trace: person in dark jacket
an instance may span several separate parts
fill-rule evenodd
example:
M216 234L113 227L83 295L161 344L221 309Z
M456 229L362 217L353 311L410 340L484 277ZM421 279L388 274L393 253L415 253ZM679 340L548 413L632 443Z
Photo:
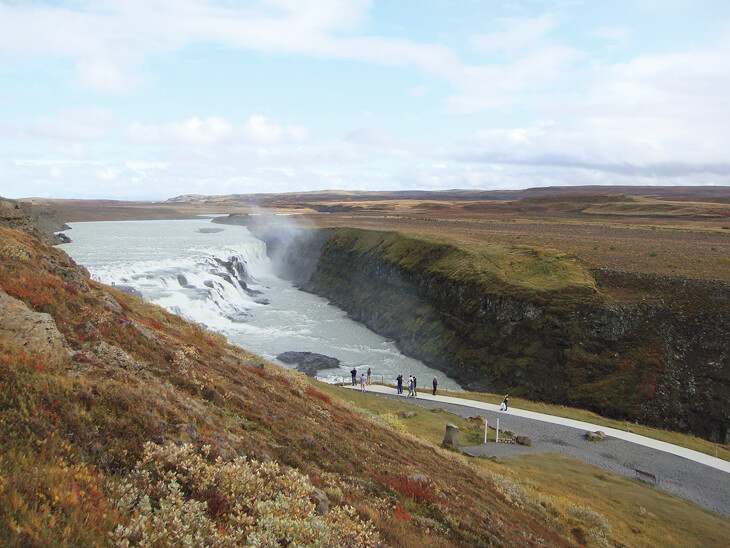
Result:
M357 382L356 378L357 376L357 372L356 368L352 367L354 368L350 371L352 378L352 385L355 386L356 386Z
M509 395L508 392L505 396L503 401L500 407L500 410L505 411L507 410L508 406L509 399Z
M397 394L402 394L403 392L403 376L404 375L400 374L396 377L397 385Z
M437 376L434 376L433 381L433 395L436 395L436 392L438 384Z

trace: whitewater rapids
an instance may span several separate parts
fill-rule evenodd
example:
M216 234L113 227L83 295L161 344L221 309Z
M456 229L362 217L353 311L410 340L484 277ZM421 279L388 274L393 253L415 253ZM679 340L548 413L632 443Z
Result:
M393 383L398 374L418 376L420 386L429 386L434 375L438 375L440 388L458 390L458 384L441 373L401 354L392 342L372 332L362 325L349 319L344 312L321 298L302 291L276 276L264 242L257 239L244 227L211 225L208 219L74 223L69 234L73 241L61 247L76 261L88 269L93 279L109 285L123 286L139 292L145 300L225 335L228 340L283 366L290 367L276 359L277 355L287 351L319 353L339 359L341 367L321 371L317 377L327 382L349 379L352 367L364 372L371 367L375 380Z

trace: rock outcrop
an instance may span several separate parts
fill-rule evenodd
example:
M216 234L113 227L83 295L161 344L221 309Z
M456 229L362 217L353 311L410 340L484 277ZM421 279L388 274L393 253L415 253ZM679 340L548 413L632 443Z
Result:
M44 243L49 245L69 242L70 238L62 234L54 234L59 231L70 228L57 217L55 210L41 207L33 207L31 203L7 199L0 197L0 226L24 231L31 234Z
M298 352L290 351L276 355L277 359L286 364L296 364L299 371L303 372L309 376L314 377L321 370L338 368L341 361L335 358L316 353L308 352Z
M57 365L67 360L69 355L69 349L65 339L58 329L54 320L49 314L33 311L24 303L18 299L10 296L0 288L0 342L22 349L26 353L43 356L50 364Z
M597 270L585 274L595 279L595 290L584 287L554 291L530 291L496 278L485 283L462 272L447 274L428 267L446 248L403 237L401 256L395 261L384 244L385 233L347 229L325 229L306 237L298 233L295 241L259 234L274 250L282 273L309 290L325 297L376 332L394 340L401 351L457 379L466 389L513 393L528 398L586 408L614 418L642 421L646 424L695 434L721 443L730 437L730 284L720 281ZM625 302L614 302L601 293L613 289L627 289L641 297Z

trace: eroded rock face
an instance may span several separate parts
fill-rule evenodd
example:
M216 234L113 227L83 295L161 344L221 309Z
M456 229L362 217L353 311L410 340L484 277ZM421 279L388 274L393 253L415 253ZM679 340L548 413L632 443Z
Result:
M295 241L277 245L287 252L278 257L295 274L290 276L306 289L326 298L374 331L395 341L400 351L450 375L466 389L499 392L508 391L536 400L585 408L613 418L637 420L649 425L695 434L720 443L730 439L730 309L730 283L716 280L697 280L674 276L591 270L600 293L515 291L496 285L487 290L467 277L448 277L423 265L397 265L383 252L368 244L378 233L363 231L359 240L323 230L305 242ZM617 303L603 296L614 290L627 291L638 298ZM299 269L301 256L317 257L315 268Z
M47 313L36 312L29 309L25 303L7 294L0 287L0 341L19 348L26 352L38 354L44 356L50 364L60 364L68 358L68 346L64 337L59 331L53 318Z

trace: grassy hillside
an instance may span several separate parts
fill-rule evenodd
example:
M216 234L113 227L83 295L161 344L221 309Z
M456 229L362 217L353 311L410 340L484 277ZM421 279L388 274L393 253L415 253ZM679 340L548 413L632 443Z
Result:
M371 407L372 399L322 384L265 362L208 331L128 295L94 282L61 251L44 245L26 233L0 228L0 416L0 545L7 546L191 545L328 546L607 546L652 545L657 538L666 546L727 545L728 521L673 497L655 505L653 489L631 483L629 494L641 493L641 506L624 496L622 481L569 461L551 462L549 470L527 463L513 469L501 462L475 461L437 448L439 430L457 418L430 413L409 423L396 408ZM687 528L663 514L668 506L678 508L694 527ZM575 486L588 473L604 479L590 480L591 498ZM554 492L557 477L571 479ZM604 499L596 510L592 495Z
M512 502L502 484L464 460L358 412L309 383L303 375L277 368L225 342L223 338L127 295L88 280L64 253L15 230L0 229L0 284L14 302L4 305L36 326L43 322L47 329L42 337L23 336L24 325L3 321L0 356L0 544L5 546L92 545L149 541L154 545L181 544L188 533L198 545L233 545L243 539L265 546L287 546L294 542L362 546L539 545L568 546L577 544L571 533ZM60 354L53 340L67 348Z

